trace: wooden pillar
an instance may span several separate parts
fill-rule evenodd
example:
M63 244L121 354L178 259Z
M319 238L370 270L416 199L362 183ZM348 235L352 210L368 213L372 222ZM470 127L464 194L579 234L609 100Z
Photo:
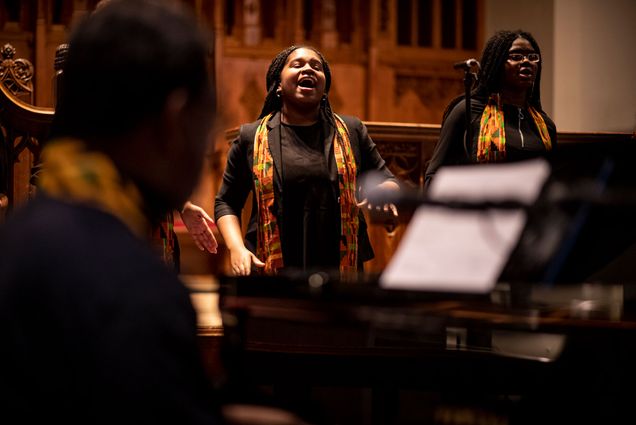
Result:
M375 85L377 80L377 66L378 58L377 35L379 32L379 0L369 0L369 21L367 26L368 30L368 53L366 79L366 88L365 119L372 121L378 119L375 115L377 108L377 93Z
M224 55L224 44L223 42L225 34L224 21L225 12L224 5L224 0L215 0L213 28L214 44L214 63L213 68L215 83L217 109L221 109L221 84L223 80L223 69L222 62Z
M289 0L291 4L292 14L290 21L292 24L293 30L292 39L290 44L299 44L303 42L305 37L303 21L304 7L303 0Z
M435 49L441 49L442 43L442 11L441 0L434 0L432 13L433 17L432 22L432 47Z
M323 0L321 3L321 23L320 27L321 37L320 35L321 43L321 48L325 50L329 49L336 48L338 44L338 34L336 24L336 9L337 5L335 0Z
M73 5L73 11L70 26L71 28L78 22L87 14L90 12L88 6L87 0L74 0Z
M261 37L260 6L260 0L244 0L243 14L244 32L244 45L249 46L256 46L260 43Z
M201 18L203 12L202 11L202 0L194 0L194 3L193 8L197 17Z

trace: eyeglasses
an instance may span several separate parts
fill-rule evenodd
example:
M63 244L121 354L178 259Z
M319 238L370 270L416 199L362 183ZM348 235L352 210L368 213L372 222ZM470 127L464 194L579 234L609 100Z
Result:
M508 56L508 60L512 62L520 62L526 59L530 62L531 62L535 63L540 61L540 54L536 53L530 53L526 54L518 53L509 53Z

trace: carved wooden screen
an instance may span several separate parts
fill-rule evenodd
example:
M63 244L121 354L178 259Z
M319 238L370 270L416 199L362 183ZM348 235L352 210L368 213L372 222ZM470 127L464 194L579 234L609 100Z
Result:
M21 58L15 59L16 50L12 45L7 43L2 48L0 52L2 56L2 61L0 64L0 82L16 97L30 104L33 104L33 85L32 81L34 68L30 61Z
M32 100L33 90L31 84L31 79L33 75L33 68L29 61L22 59L13 59L16 50L8 44L3 47L3 61L0 67L0 76L2 84L0 84L0 194L6 195L9 207L18 205L28 200L32 194L31 176L33 166L38 162L41 143L48 135L53 118L54 109L35 107L21 99L26 96L28 100Z

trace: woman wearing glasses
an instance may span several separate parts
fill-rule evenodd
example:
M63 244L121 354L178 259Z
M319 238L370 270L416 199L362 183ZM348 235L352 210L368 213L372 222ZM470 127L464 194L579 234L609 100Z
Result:
M465 142L465 101L463 95L456 98L448 105L443 117L440 138L426 172L426 181L428 185L439 167L447 165L517 161L547 155L554 150L556 143L556 128L553 122L542 109L540 98L541 56L539 46L530 33L520 31L499 31L488 40L482 54L478 83L471 93L471 110L472 140Z

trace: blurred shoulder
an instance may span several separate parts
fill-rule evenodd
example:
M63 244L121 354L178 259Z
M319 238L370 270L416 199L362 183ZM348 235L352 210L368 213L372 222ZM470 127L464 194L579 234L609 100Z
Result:
M95 208L73 204L49 198L44 196L40 196L15 213L5 224L0 235L0 250L9 252L15 260L30 258L35 264L39 263L62 268L73 265L79 268L93 268L97 271L106 259L144 257L148 246L133 234L126 225L112 215Z

